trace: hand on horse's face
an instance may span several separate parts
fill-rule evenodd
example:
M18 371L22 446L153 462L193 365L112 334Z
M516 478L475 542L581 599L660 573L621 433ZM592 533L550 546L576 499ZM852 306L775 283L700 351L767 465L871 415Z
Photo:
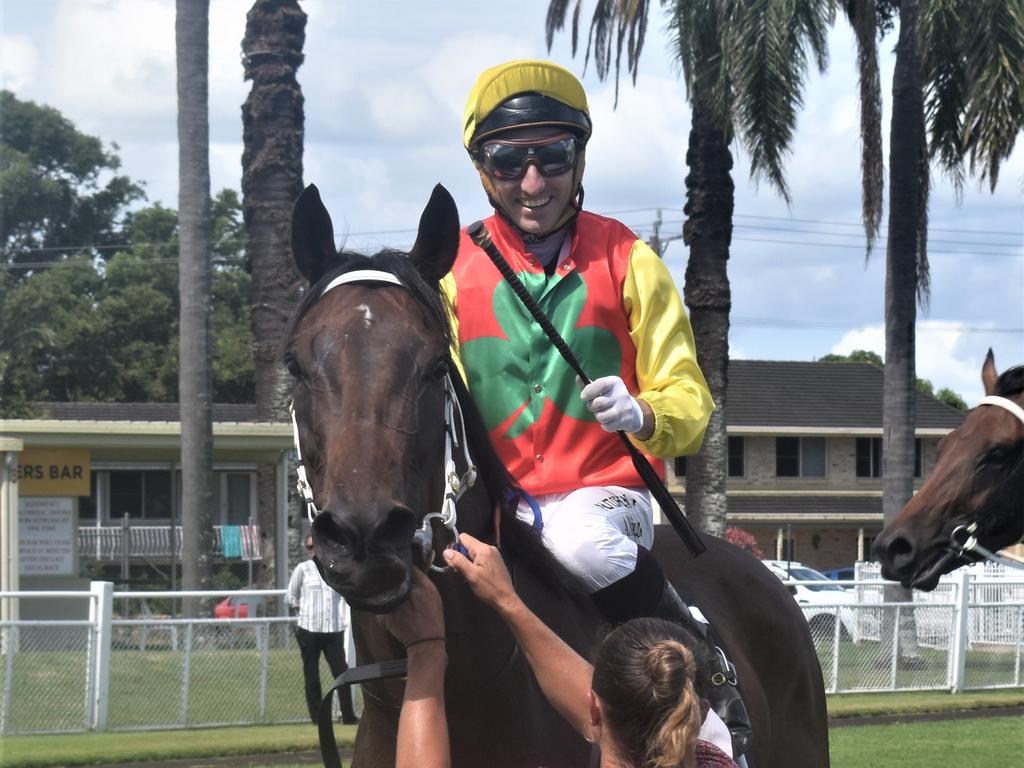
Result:
M412 568L411 586L409 597L394 612L379 617L387 630L405 646L424 640L445 637L445 624L441 597L433 583L420 569Z
M500 551L495 547L484 543L466 533L461 533L460 542L468 551L468 558L455 549L446 549L443 554L447 564L463 578L477 597L500 612L512 607L518 599Z

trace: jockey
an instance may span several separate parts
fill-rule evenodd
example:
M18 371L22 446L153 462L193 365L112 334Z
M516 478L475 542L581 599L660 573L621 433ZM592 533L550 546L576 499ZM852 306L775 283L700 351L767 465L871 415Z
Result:
M669 270L645 242L618 221L583 210L582 179L592 124L584 88L568 70L547 61L511 61L482 72L468 97L463 124L464 143L495 213L484 221L493 241L593 380L584 388L485 254L463 230L455 265L441 283L451 306L458 364L483 416L494 447L524 493L517 514L538 527L549 550L589 588L597 608L607 620L617 623L639 616L656 616L693 626L693 619L649 551L653 543L652 501L624 445L610 433L622 430L641 451L660 460L698 451L714 404L697 362L691 325ZM726 708L713 707L730 720Z

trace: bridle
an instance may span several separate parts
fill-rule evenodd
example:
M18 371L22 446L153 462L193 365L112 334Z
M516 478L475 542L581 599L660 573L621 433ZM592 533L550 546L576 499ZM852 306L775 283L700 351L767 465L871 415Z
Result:
M1002 564L1012 568L1024 570L1024 564L1005 558L1000 557L981 545L976 536L978 525L977 520L955 527L950 535L951 555L956 558L965 558L967 554L974 553L989 561ZM1024 409L1019 404L1005 397L991 395L983 398L979 401L978 406L993 406L1001 408L1009 412L1024 425Z
M413 543L419 546L424 563L428 563L431 570L441 572L447 570L448 566L435 564L437 553L432 557L433 541L432 521L436 520L449 531L453 544L458 544L456 503L475 482L478 473L470 457L463 413L449 371L444 378L445 402L444 406L445 434L443 501L439 512L430 512L423 517L420 528L414 533ZM293 400L289 405L293 429L294 446L296 454L297 489L305 505L308 519L312 522L322 511L317 507L305 467L302 461L298 427ZM378 270L364 269L347 272L331 280L320 294L320 298L339 285L358 282L386 283L406 287L394 274ZM460 476L454 460L454 450L461 447L467 470Z

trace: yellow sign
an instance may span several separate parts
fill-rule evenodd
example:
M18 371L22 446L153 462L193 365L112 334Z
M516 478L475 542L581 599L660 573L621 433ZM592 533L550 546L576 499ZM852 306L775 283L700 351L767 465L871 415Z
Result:
M88 449L63 449L29 448L19 454L19 469L18 473L19 495L26 496L88 496L90 492L90 453Z

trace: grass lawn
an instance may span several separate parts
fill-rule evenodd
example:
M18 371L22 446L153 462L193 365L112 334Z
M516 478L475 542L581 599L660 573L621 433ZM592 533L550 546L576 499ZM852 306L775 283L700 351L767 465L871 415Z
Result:
M832 730L830 736L831 768L933 768L937 766L955 766L959 768L983 768L1014 765L1024 751L1024 717L993 717L950 721L852 727Z
M3 768L84 765L91 763L250 754L271 754L319 749L315 727L305 724L161 731L9 736L0 741L0 764ZM994 717L982 719L899 725L849 727L831 730L833 768L933 768L936 764L966 768L1005 765L1005 755L1024 751L1024 717ZM882 714L1016 706L1024 705L1024 688L953 695L940 692L836 695L828 698L831 717L852 717ZM356 728L338 725L335 730L339 746L351 746ZM256 757L251 765L263 767ZM290 768L276 763L272 768Z
M319 749L316 728L310 724L296 725L267 725L244 727L197 729L182 731L116 732L37 736L9 736L0 741L0 766L7 768L46 766L70 766L112 762L128 762L176 758L192 758L247 754L270 754ZM337 725L334 730L339 746L351 747L354 741L356 726Z

